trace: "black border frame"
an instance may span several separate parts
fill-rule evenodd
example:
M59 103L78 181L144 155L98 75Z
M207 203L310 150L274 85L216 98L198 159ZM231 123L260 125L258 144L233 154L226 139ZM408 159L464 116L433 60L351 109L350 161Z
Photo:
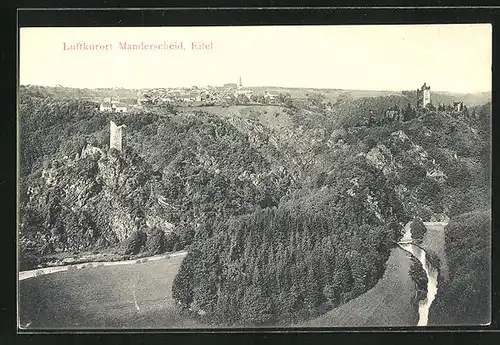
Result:
M499 56L496 41L500 34L500 7L428 7L424 8L410 7L361 7L313 8L309 7L295 8L201 8L182 8L144 9L134 8L112 9L22 9L15 13L17 27L55 26L195 26L215 25L221 26L236 25L328 25L401 24L492 23L493 27L493 112L500 109L496 95L498 80L495 80L496 62ZM500 294L498 290L498 253L494 249L498 243L498 237L495 233L494 221L495 205L492 200L493 213L492 226L492 276L492 322L490 326L428 327L420 330L415 327L391 328L386 329L369 327L365 328L333 328L255 329L225 329L211 330L197 329L175 330L168 329L154 330L85 330L36 331L36 334L52 333L65 334L101 334L103 341L111 333L130 335L137 333L142 336L150 332L171 333L198 333L213 339L214 333L228 332L227 336L233 343L236 334L259 333L269 340L278 338L284 333L294 333L296 343L304 336L319 332L315 338L320 341L328 334L322 332L340 332L345 340L355 340L351 337L365 332L374 335L393 331L395 338L407 332L412 332L416 338L421 338L425 334L432 335L441 332L465 331L462 339L477 342L479 334L470 333L479 331L483 335L499 329L500 312L498 308ZM14 264L16 288L14 288L14 318L6 322L1 322L3 327L13 321L14 330L19 334L35 334L31 332L17 330L17 263ZM13 110L14 117L5 119L14 127L17 136L16 113L18 75L16 67L15 74L14 104L7 104L8 110ZM4 183L10 179L1 179L2 190L8 188L5 192L15 190L15 184ZM18 67L18 38L16 34L14 56L9 62L15 62ZM3 139L9 136L3 125L0 134ZM495 172L495 144L493 140L493 172ZM16 201L12 206L13 210L5 215L16 214ZM495 196L496 184L493 177L492 198ZM495 120L493 116L493 131L495 131ZM458 334L453 334L452 338L457 339ZM3 52L1 60L6 60ZM16 237L13 230L14 242ZM14 168L14 177L17 173Z

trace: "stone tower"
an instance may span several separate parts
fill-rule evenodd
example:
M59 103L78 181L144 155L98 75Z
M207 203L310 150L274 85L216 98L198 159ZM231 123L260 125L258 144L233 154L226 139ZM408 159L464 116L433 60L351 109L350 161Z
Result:
M425 107L429 104L431 103L431 97L430 86L426 86L425 82L422 88L423 90L423 107Z
M426 83L424 83L420 89L417 89L417 106L424 108L429 104L431 103L431 97L430 86L426 85Z
M124 125L118 126L112 121L110 121L110 148L114 148L120 151L121 153L122 149L122 140L123 130L126 126Z

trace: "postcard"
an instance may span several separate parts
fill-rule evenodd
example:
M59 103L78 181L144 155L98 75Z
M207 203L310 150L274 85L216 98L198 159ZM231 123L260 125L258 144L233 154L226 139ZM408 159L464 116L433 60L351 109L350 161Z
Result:
M51 330L178 329L292 329L488 325L491 320L491 140L492 28L490 24L436 24L428 25L349 25L141 27L21 27L19 33L18 166L18 326L21 331Z

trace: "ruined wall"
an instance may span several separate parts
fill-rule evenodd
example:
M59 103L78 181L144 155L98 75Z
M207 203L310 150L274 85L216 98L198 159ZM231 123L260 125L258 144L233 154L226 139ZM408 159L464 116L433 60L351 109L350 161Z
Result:
M431 102L430 93L430 89L424 89L423 92L423 107L425 107Z
M118 126L112 121L110 121L110 148L114 148L120 151L122 151L122 134L123 128L122 126Z

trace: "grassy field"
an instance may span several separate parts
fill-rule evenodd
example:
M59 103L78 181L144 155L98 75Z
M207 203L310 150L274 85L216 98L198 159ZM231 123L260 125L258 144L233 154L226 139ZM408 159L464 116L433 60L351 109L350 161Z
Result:
M291 128L292 126L290 118L285 112L285 108L277 105L234 105L225 107L219 106L188 108L183 108L184 110L191 111L194 109L222 117L238 117L246 119L259 119L260 122L267 127L277 130L284 128Z
M339 96L347 96L352 99L364 97L374 97L398 94L401 92L396 91L374 90L363 90L341 89L329 89L307 88L290 88L286 87L264 86L261 87L246 87L256 92L272 91L282 93L289 93L292 98L304 98L312 95L316 95L320 94L324 96L326 101L336 101Z
M319 317L309 321L300 327L380 327L403 326L413 326L417 324L418 320L418 312L415 306L411 302L415 292L414 284L409 275L410 259L410 254L399 248L394 248L388 261L385 273L376 286L360 296L334 309Z
M176 307L171 295L171 288L173 280L178 271L183 255L167 259L130 265L119 266L99 267L56 273L24 280L19 282L20 325L30 324L26 329L85 329L210 328L214 326L200 323ZM299 327L347 327L370 326L405 326L417 324L417 312L411 304L411 299L415 291L408 273L410 262L407 253L398 248L394 248L388 261L385 274L376 286L361 296Z
M171 285L184 256L178 256L151 262L121 266L97 267L56 273L24 280L19 282L19 308L21 325L29 324L28 329L94 329L195 328L209 328L214 326L202 324L177 308L171 296ZM408 274L410 263L409 254L399 248L394 248L388 261L386 271L375 287L357 298L297 327L342 327L411 326L417 323L418 313L411 301L415 292L414 284Z
M188 328L209 327L205 325L201 325L177 308L171 296L171 286L184 255L163 260L130 265L91 268L51 274L19 281L19 303L20 325L30 324L26 329L61 329L136 328Z

